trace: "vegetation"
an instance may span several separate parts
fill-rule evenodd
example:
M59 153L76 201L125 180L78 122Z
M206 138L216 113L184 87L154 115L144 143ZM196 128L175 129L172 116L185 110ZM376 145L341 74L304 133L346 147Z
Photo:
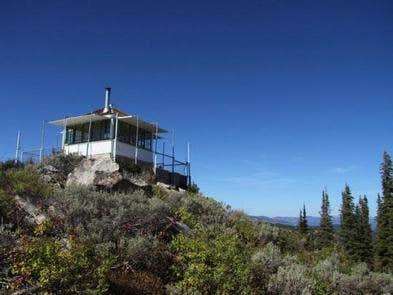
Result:
M339 233L340 243L345 250L352 259L356 259L356 227L355 204L354 206L353 197L351 191L348 185L346 184L344 189L342 193L342 202L340 219L341 223L341 227Z
M322 248L331 246L334 242L334 230L332 220L332 218L330 214L330 206L329 197L326 191L322 191L322 201L320 214L321 218L320 221L320 225L317 242L319 248Z
M322 192L321 223L318 229L308 228L305 205L301 212L298 231L252 221L243 213L236 211L200 194L196 186L188 191L180 192L154 186L152 197L141 191L126 193L93 190L85 187L63 187L45 181L44 170L31 166L0 165L0 211L3 222L0 228L0 290L4 293L20 292L47 294L290 294L388 294L393 292L391 225L393 181L392 165L386 153L382 170L383 196L379 201L377 235L373 241L369 221L368 199L362 196L355 206L349 186L345 187L342 196L341 220L343 225L338 232L334 232L330 212L329 198L326 192ZM30 220L15 195L20 196L47 217L43 220ZM73 164L62 166L52 164L64 176ZM64 159L71 164L72 159Z
M382 188L382 198L379 198L378 207L377 225L375 249L376 257L376 265L379 270L381 270L393 272L393 166L391 158L389 154L386 151L383 156L383 162L381 166Z
M305 205L304 205L302 210L300 210L299 217L299 221L298 228L300 233L304 235L306 235L308 232L309 231L307 219L307 215Z

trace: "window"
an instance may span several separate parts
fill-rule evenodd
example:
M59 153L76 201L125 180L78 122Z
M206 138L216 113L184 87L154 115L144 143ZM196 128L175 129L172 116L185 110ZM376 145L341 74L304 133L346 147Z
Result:
M89 127L90 123L85 123L83 124L67 127L66 136L66 144L73 144L87 142L89 141ZM110 139L110 120L100 121L92 122L91 125L90 141L94 141Z
M119 120L118 135L118 140L125 143L130 143L131 138L130 125L124 122L120 121Z
M85 123L83 124L67 127L66 136L66 144L74 144L81 143L89 141L89 123ZM95 141L112 139L110 132L111 127L111 123L110 119L100 121L96 121L91 123L91 128L90 141ZM118 121L118 132L117 139L122 142L136 146L136 126L131 125L126 123L122 121ZM139 128L138 133L138 147L149 150L152 150L152 133Z
M73 144L74 132L74 130L70 128L67 128L66 133L66 144Z

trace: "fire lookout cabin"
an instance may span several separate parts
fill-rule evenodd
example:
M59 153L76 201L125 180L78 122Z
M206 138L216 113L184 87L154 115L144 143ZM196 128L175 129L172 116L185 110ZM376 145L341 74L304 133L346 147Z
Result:
M182 162L175 159L174 148L172 144L172 154L169 155L165 154L165 142L162 143L163 151L157 151L159 141L167 131L156 124L147 122L134 115L130 115L112 106L110 102L111 94L111 88L107 87L105 90L105 103L104 107L88 114L66 118L49 122L49 124L55 125L63 128L62 135L62 151L66 154L78 154L90 158L105 156L109 156L115 161L130 161L142 167L152 167L155 173L157 181L159 181L181 187L185 187L191 183L189 156L187 161Z

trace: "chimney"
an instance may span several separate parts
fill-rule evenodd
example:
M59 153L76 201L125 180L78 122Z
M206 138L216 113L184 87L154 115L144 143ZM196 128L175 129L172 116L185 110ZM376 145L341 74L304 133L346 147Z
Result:
M106 87L105 90L105 106L103 112L104 113L108 113L110 109L110 101L111 87Z

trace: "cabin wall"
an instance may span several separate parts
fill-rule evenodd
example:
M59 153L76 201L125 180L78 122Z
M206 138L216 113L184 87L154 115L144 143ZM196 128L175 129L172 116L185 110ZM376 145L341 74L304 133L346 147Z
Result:
M77 154L85 156L90 156L106 154L112 154L112 140L105 140L101 141L96 141L88 143L83 143L67 145L64 146L64 152L67 154ZM118 141L116 145L117 147L116 152L116 156L120 156L132 159L135 159L135 147L131 145L123 143ZM153 152L140 148L138 150L138 161L149 163L153 163Z
M85 156L97 155L106 154L111 154L112 150L112 141L110 140L103 140L101 141L97 141L88 143L84 143L65 145L64 148L64 152L67 154L73 154L73 153Z
M120 142L117 142L117 146L116 155L117 155L129 158L135 159L135 146L134 146ZM140 148L138 150L138 160L149 163L153 163L153 152Z

